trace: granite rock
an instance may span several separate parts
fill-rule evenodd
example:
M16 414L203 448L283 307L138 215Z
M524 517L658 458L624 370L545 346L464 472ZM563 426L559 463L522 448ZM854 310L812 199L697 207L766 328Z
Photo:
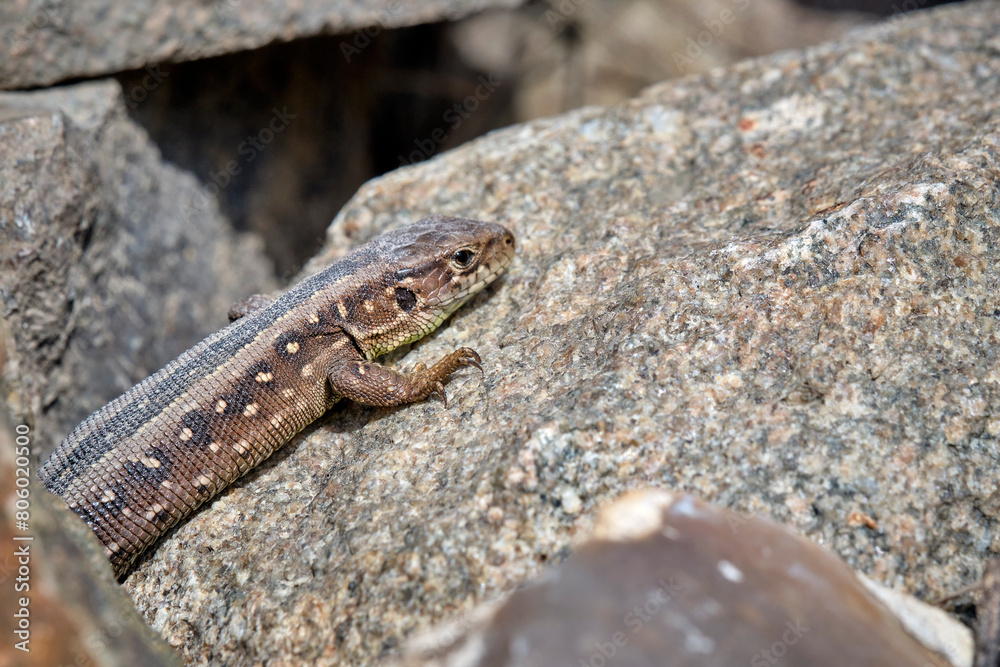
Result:
M156 63L178 62L255 48L269 43L320 34L346 33L363 29L372 34L381 29L452 19L489 7L519 5L521 0L442 0L410 2L399 0L324 0L320 2L287 2L283 0L90 0L71 2L64 0L18 0L0 3L0 89L25 88L50 84L74 78L99 76L120 71L149 67L150 83L157 77Z
M37 455L44 458L79 421L226 323L228 306L249 292L272 290L275 283L257 240L234 234L214 206L183 208L177 202L209 199L193 177L165 163L142 129L127 118L120 88L113 80L28 93L0 93L0 293L3 310L17 344L24 408L17 416L37 427Z
M783 665L795 667L910 665L914 667L936 664L970 667L974 643L969 629L939 610L910 599L910 614L921 616L914 628L927 643L948 650L947 660L917 639L850 569L823 548L771 522L726 511L689 496L651 490L631 493L601 510L593 538L578 547L564 563L502 600L407 643L397 667L498 667L502 665L588 667L614 664L622 667Z
M1000 551L996 483L1000 428L998 177L1000 173L1000 6L972 3L903 17L813 49L789 52L651 88L632 101L505 129L426 163L399 171L367 185L336 219L314 268L385 229L435 212L491 219L510 225L519 239L519 253L505 278L476 297L435 334L388 360L406 367L468 344L483 354L485 374L459 373L450 386L447 410L437 400L393 411L341 405L163 540L125 583L145 618L193 664L365 664L392 655L404 637L523 583L566 555L575 538L590 531L594 509L627 490L651 484L698 495L717 505L786 523L880 583L930 599L978 579L986 559Z

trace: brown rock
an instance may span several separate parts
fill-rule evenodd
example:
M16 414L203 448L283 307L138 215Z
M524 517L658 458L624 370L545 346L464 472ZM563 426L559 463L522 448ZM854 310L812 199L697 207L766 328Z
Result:
M603 509L593 539L578 547L564 563L503 600L406 644L398 667L497 667L504 665L567 667L732 666L782 665L792 667L971 664L971 632L953 619L942 643L958 647L953 664L921 645L841 561L817 545L765 520L742 516L712 506L690 496L651 491L631 494Z

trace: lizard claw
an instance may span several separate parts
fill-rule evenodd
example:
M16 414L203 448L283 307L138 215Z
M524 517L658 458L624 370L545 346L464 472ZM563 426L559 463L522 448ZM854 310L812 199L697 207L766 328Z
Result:
M443 383L439 381L434 383L433 392L440 396L443 402L445 408L447 408L447 395L446 395Z
M480 356L471 348L463 347L449 354L428 370L422 363L415 366L411 375L419 384L413 395L420 397L426 397L432 394L440 395L446 409L448 402L444 387L444 383L454 371L460 368L471 366L476 368L483 372Z
M461 366L471 366L477 368L480 372L484 372L481 363L482 361L480 355L474 350L468 347L464 347L457 350L458 362Z

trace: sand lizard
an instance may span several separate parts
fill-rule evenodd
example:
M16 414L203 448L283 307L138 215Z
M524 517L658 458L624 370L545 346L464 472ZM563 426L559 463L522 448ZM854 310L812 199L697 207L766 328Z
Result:
M374 358L430 333L465 301L495 279L512 261L516 241L508 229L493 223L437 216L388 232L298 284L274 301L254 295L230 312L234 322L181 355L177 359L88 418L73 431L40 469L39 478L93 528L119 577L127 572L137 557L170 528L273 453L342 398L373 406L394 406L420 401L437 392L447 404L443 384L457 368L481 367L479 354L464 346L427 368L419 366L408 376L374 362Z

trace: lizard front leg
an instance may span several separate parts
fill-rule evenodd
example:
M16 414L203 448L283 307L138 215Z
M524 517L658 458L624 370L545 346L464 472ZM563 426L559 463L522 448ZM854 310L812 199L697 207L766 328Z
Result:
M482 370L480 357L473 349L463 347L443 357L430 368L426 368L421 364L414 368L410 376L374 362L363 360L343 360L335 362L328 370L328 376L331 387L337 395L365 405L385 407L402 405L423 400L433 393L440 395L447 408L447 399L443 386L452 373L460 368L471 366Z

